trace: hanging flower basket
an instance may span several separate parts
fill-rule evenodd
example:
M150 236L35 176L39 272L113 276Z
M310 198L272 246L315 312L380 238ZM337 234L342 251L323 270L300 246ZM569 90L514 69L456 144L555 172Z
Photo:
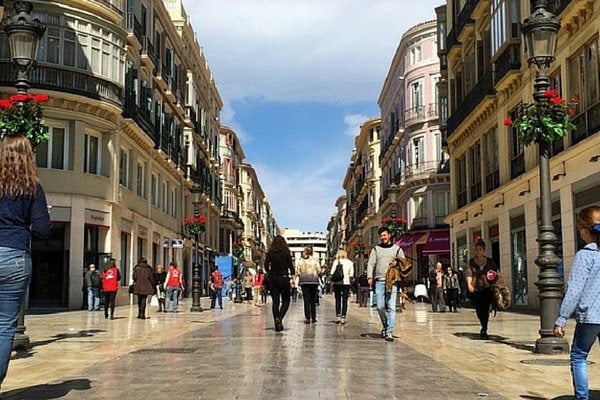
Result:
M365 254L366 250L366 246L362 243L357 240L351 243L351 247L354 251L354 254L359 257L363 256Z
M190 235L197 235L205 231L206 217L201 215L197 217L190 216L192 217L186 217L184 220L185 229L187 230Z
M6 99L0 100L0 140L7 136L23 135L28 138L34 148L39 144L49 139L48 129L43 118L42 108L40 104L49 101L48 95L42 94L38 95L28 94L15 94Z
M545 97L541 101L530 103L520 103L517 107L517 116L514 121L509 117L504 120L504 125L514 127L517 131L519 140L526 146L532 143L540 143L542 142L551 143L558 139L563 137L567 131L575 128L571 121L571 117L574 113L574 109L579 102L578 98L574 96L568 101L560 97L559 92L553 89L549 89L544 92Z
M240 260L243 258L244 252L244 245L242 241L237 241L232 244L232 252L234 256L235 257Z
M396 238L404 234L406 230L407 223L405 219L401 217L391 218L393 217L386 217L380 221L382 226L385 226L389 231L392 237Z

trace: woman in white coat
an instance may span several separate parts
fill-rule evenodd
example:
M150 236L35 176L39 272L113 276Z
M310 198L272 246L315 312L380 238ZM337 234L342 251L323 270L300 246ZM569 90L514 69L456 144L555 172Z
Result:
M336 324L345 324L346 320L348 305L348 299L351 286L351 280L354 276L354 265L352 261L348 259L346 250L339 250L335 260L331 268L331 274L333 275L339 263L343 271L343 279L339 281L332 281L335 297L336 320Z

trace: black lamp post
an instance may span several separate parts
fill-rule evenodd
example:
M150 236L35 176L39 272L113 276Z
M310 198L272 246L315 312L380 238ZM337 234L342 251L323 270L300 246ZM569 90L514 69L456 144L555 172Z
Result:
M203 310L200 303L201 289L201 276L199 260L199 235L196 231L194 234L194 261L193 266L192 289L192 306L190 310L192 312L202 312ZM194 209L194 217L200 217L200 201L202 190L201 186L197 183L195 183L191 186L190 191L192 194L192 201Z
M241 276L240 264L242 259L235 256L232 258L236 261L236 265L234 267L235 274L234 275L236 279L235 290L235 296L234 303L242 303ZM237 227L236 230L236 238L235 242L241 242L243 238L243 227Z
M29 80L29 71L35 64L35 59L39 42L46 29L45 25L31 15L33 8L32 2L24 1L14 1L14 13L5 17L2 22L3 28L7 36L8 40L11 58L18 71L15 87L18 94L26 94L30 87ZM18 319L16 333L13 343L13 348L28 348L30 341L29 337L25 333L26 329L25 322L25 302L23 302L21 308ZM1 5L2 14L4 14L3 1Z
M389 187L388 197L389 197L390 202L391 206L390 215L392 218L396 218L397 208L396 202L397 200L397 187L395 183L392 183Z
M547 354L567 353L569 349L568 342L563 338L553 336L553 326L559 312L564 289L564 284L556 270L560 260L555 253L555 244L558 240L553 227L552 220L549 157L550 143L540 139L539 145L540 210L541 214L541 221L537 240L539 244L539 252L535 262L540 269L536 285L539 291L541 329L539 331L540 337L536 342L536 353ZM545 71L554 60L556 37L561 25L558 18L545 9L549 1L539 0L535 2L533 13L525 19L522 25L522 30L529 55L528 60L529 65L535 65L536 73L533 96L536 102L544 101L545 96L544 92L551 86Z

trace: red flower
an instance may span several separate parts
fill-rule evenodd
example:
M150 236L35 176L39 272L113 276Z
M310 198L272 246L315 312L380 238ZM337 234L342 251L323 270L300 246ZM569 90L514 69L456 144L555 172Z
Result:
M560 105L563 101L563 99L559 97L554 97L550 99L551 103L555 105Z
M0 109L6 110L12 106L12 102L9 100L0 100Z
M573 108L568 108L567 110L567 114L570 116L571 116L575 113L574 112Z
M553 99L559 96L559 94L558 90L554 89L547 89L544 93L545 96L549 99Z
M576 95L572 95L570 99L571 102L575 104L579 104L580 100L579 99Z
M504 126L511 126L513 122L511 118L510 117L506 117L508 118L505 118L503 122L504 124Z
M207 220L205 216L202 215L197 218L197 222L202 224L206 223Z
M49 96L45 94L42 94L34 96L34 99L37 103L41 103L46 102L49 100Z

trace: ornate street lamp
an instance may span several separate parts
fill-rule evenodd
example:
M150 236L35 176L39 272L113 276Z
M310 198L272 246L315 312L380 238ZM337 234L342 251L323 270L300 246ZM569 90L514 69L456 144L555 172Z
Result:
M540 337L536 342L536 352L543 354L567 353L570 348L566 339L553 336L553 326L559 312L564 289L564 284L556 270L560 260L555 253L555 244L558 240L552 223L549 156L550 142L543 140L539 140L540 211L541 215L541 221L537 240L539 244L539 254L535 261L540 270L536 284L539 290L540 312L540 319L541 327L539 331ZM556 37L561 26L558 18L546 9L548 1L539 0L535 2L533 13L525 19L522 25L522 30L527 48L529 66L534 65L536 69L536 75L534 84L535 92L533 96L536 102L544 101L545 96L544 92L551 87L545 71L554 60Z
M3 28L7 35L10 49L11 58L18 71L15 86L18 94L26 94L30 87L29 76L29 71L36 63L35 59L37 52L39 41L45 32L46 26L37 19L30 16L34 6L29 1L14 1L14 14L6 17L3 21Z
M397 187L395 183L392 183L389 187L388 191L388 195L391 206L390 216L395 219L397 211L396 207L397 207L396 203L397 199Z
M202 312L203 310L200 303L201 289L201 276L199 260L199 233L195 231L194 236L195 241L192 285L192 306L190 310L192 312ZM198 183L194 183L189 190L192 194L192 202L194 209L194 217L198 218L200 215L200 207L202 188Z
M40 38L42 37L46 29L45 25L31 15L33 8L32 2L24 1L14 1L14 15L7 15L2 21L3 28L6 33L8 39L11 58L17 68L18 72L16 81L14 85L18 94L26 94L30 86L29 81L29 71L35 64L35 59ZM28 348L30 341L29 337L25 333L26 329L25 322L25 302L23 302L21 308L18 319L16 333L13 343L13 348ZM2 16L4 16L3 0L0 5Z
M234 256L233 258L236 262L236 265L234 265L234 274L233 274L236 279L235 290L235 296L234 303L242 303L242 297L241 285L240 266L241 260ZM236 238L234 242L242 241L243 237L243 226L239 226L235 228Z

